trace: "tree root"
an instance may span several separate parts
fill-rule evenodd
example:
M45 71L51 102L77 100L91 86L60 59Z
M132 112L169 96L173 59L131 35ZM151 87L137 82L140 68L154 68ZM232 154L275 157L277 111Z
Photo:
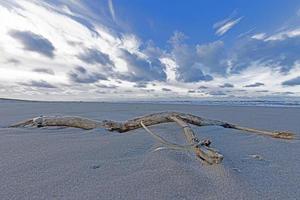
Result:
M189 124L200 126L222 126L220 127L245 131L249 133L283 139L287 139L289 140L294 139L294 134L290 132L280 132L282 131L274 132L243 127L221 121L202 118L194 115L176 112L160 112L132 119L125 122L118 122L109 120L99 121L89 119L80 117L66 116L42 116L20 122L10 126L11 127L38 127L59 126L79 128L87 130L98 128L105 128L110 131L116 131L121 133L130 131L139 128L143 128L154 138L169 149L184 150L190 150L194 151L197 157L200 158L210 164L220 163L224 157L217 151L209 147L210 141L206 140L201 142L195 135ZM147 127L153 125L164 123L169 123L174 122L183 128L184 134L189 145L180 145L171 143L150 131Z

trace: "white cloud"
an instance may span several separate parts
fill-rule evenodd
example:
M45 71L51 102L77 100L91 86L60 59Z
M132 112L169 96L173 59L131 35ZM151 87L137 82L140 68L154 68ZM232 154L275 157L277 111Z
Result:
M246 90L241 96L249 96L249 97L266 95L263 93L256 93L257 88L253 87L254 88L245 88L244 85L251 85L258 82L265 84L258 89L263 90L268 90L270 94L272 93L276 93L293 92L294 94L300 96L299 91L300 86L287 88L282 85L282 82L289 80L295 77L295 74L300 74L300 63L296 63L292 70L286 74L282 74L278 68L270 68L267 63L253 62L250 66L242 71L238 74L232 74L226 77L219 76L215 76L215 79L212 85L213 88L217 88L217 86L225 83L229 83L235 86L234 90L232 90L232 94L239 96L240 90Z
M63 5L61 8L63 12L64 12L70 15L74 15L74 14L67 5Z
M270 36L266 38L265 37L265 41L279 41L284 40L290 38L299 37L300 35L300 28L295 28L297 29L293 29L285 31L280 32Z
M108 0L108 5L111 16L114 22L115 21L116 23L116 16L114 7L113 2L113 0Z
M285 75L268 67L260 68L261 64L246 67L238 74L227 73L225 78L227 63L231 63L224 54L224 41L217 41L205 44L191 45L184 42L187 37L182 33L176 32L170 41L171 49L161 49L153 44L148 46L133 33L116 32L99 22L94 22L95 17L78 1L74 1L77 9L82 9L82 14L72 7L69 0L67 6L60 6L56 7L40 1L22 0L17 3L22 6L8 9L0 4L0 97L39 99L60 100L91 100L141 98L185 98L188 90L196 90L200 86L205 85L209 86L208 92L198 92L190 94L194 97L203 97L221 93L219 86L227 82L235 86L229 94L242 95L234 90L243 89L243 85L250 84L260 81L266 83L263 89L278 92L285 92L289 89L282 87L281 82L294 78L290 73L300 73L299 67L295 67ZM10 30L29 31L46 39L55 47L53 58L43 56L37 52L26 50L21 42L9 34ZM215 25L218 34L223 35L243 18L234 19L230 18ZM146 88L134 88L134 79L144 80L143 78L150 80ZM110 14L115 18L115 11L111 0L108 1ZM89 61L90 57L83 53L89 53L99 57ZM294 37L298 32L288 32L288 37ZM265 35L255 35L256 39L264 39ZM45 90L33 86L48 86ZM173 90L167 93L161 88L167 88ZM110 89L98 86L100 85L108 85ZM54 73L41 73L41 71L50 71ZM296 93L297 87L290 89ZM215 79L209 79L211 74ZM91 24L85 24L86 20Z
M172 82L176 82L176 68L178 68L178 67L175 61L170 58L166 57L161 59L162 63L163 63L167 66L166 67L165 71L167 76L167 81Z
M242 38L247 36L251 34L256 28L255 27L250 29L249 30L238 35L237 38Z
M222 36L223 35L231 29L240 22L243 18L244 17L240 17L236 19L229 18L221 21L214 24L213 28L217 29L216 30L215 34L219 36Z
M264 33L260 33L253 35L251 38L253 39L262 40L266 38L266 34Z
M18 6L13 6L9 9L0 3L0 62L2 66L0 70L0 86L4 85L11 88L9 93L1 87L0 96L9 94L10 97L16 97L17 93L22 89L34 92L22 92L25 99L27 95L37 95L36 98L43 98L46 94L41 91L34 88L35 84L30 83L41 83L56 86L47 93L56 94L62 91L75 98L79 94L89 93L83 96L84 99L97 98L97 93L93 93L95 85L99 83L104 83L118 85L118 91L124 95L126 90L130 89L132 84L129 81L117 79L130 78L143 80L145 76L149 80L161 79L164 73L159 54L154 57L141 47L142 43L134 34L117 33L100 23L96 23L92 20L65 6L59 7L55 7L44 2L25 0L17 2ZM50 42L55 47L54 56L50 58L42 55L37 51L28 51L23 45L19 38L15 38L13 34L8 34L12 30L30 32L33 39L38 36ZM53 74L41 73L37 72L36 68L53 71ZM104 98L109 98L120 95L108 91ZM83 53L89 53L97 57L89 62L90 56ZM77 9L81 8L85 11L86 8L76 2ZM79 66L83 66L79 72L75 70ZM106 60L109 60L108 66L104 66ZM141 91L135 91L136 94L140 93L146 95ZM123 52L128 52L125 58ZM66 98L63 93L60 98ZM104 96L101 92L98 96ZM87 22L92 24L85 24Z

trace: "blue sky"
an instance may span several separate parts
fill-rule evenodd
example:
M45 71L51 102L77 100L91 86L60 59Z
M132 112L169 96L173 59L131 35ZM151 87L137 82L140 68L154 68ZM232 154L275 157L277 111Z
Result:
M229 40L233 40L237 34L243 33L255 28L258 31L268 31L277 29L292 18L294 18L299 8L299 1L295 0L284 1L284 0L264 1L258 0L249 1L233 0L226 1L210 0L194 0L184 1L180 0L168 1L155 0L149 1L133 0L129 3L126 1L118 0L114 3L119 6L116 10L125 22L129 22L131 30L138 33L141 38L145 40L151 39L157 42L157 45L163 47L170 36L176 30L181 31L188 35L191 43L203 43L220 39L214 33L214 29L211 28L213 24L228 17L244 17L242 22L236 30L231 30L232 33L221 39Z
M192 0L188 1L134 0L129 1L115 0L49 0L45 1L31 0L0 0L0 63L0 97L45 100L115 100L188 99L279 98L295 98L300 96L300 2L295 0L262 0L242 1Z

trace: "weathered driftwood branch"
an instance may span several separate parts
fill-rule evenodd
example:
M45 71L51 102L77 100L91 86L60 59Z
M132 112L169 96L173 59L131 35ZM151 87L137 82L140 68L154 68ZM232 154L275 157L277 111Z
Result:
M287 139L290 140L295 139L295 134L291 132L283 131L274 131L274 132L262 130L255 129L251 128L243 127L235 125L234 125L233 129L245 131L250 133L254 133L258 135L269 136L275 138L283 139Z
M197 157L205 161L210 164L216 164L221 163L222 159L223 161L223 157L222 155L218 153L218 151L209 147L200 144L200 140L198 139L189 125L179 117L175 117L173 116L169 118L171 119L175 122L181 127L183 128L184 134L188 142L191 146Z
M166 146L166 149L173 149L182 150L186 150L190 151L195 145L208 146L206 147L210 146L211 142L210 140L206 139L191 145L182 145L176 144L169 142L162 137L154 133L150 130L141 122L142 127L155 139L161 144ZM159 147L158 149L160 149ZM162 149L164 149L163 147Z
M127 121L123 123L117 123L113 121L104 121L106 127L112 131L125 132L140 128L141 128L141 122L142 122L147 126L156 125L156 124L173 122L173 120L169 117L174 116L175 116L179 117L188 123L199 126L213 126L213 125L226 127L224 126L229 126L229 124L221 121L202 118L194 115L184 113L174 112L163 112L159 113L156 113L140 117L135 118Z
M51 116L53 117L42 116L24 121L18 123L10 126L11 127L24 127L28 126L37 127L58 126L62 126L80 128L84 129L105 128L111 131L123 132L127 132L132 130L137 129L142 127L141 122L146 126L156 125L156 124L173 122L172 117L179 117L187 123L192 124L198 126L219 126L232 129L240 130L255 134L273 137L273 138L290 139L294 139L294 134L289 132L275 132L267 131L243 127L217 120L206 119L193 115L184 113L174 112L164 112L160 113L156 113L132 119L125 122L118 122L109 120L99 121L78 117L73 117Z
M170 119L177 123L179 126L183 128L184 134L189 144L185 146L172 143L171 143L167 141L163 138L155 134L151 131L141 122L142 127L157 140L162 144L166 146L170 149L183 150L190 150L194 151L197 157L206 162L209 164L216 164L220 163L223 159L222 155L218 153L218 151L208 146L212 143L208 140L205 140L201 142L200 141L196 136L190 126L184 121L180 118L171 116Z
M97 128L105 128L111 131L116 131L121 133L140 128L142 127L158 141L168 148L180 150L191 150L195 152L196 156L210 164L216 164L222 162L223 156L216 150L208 146L212 143L208 140L201 141L197 138L189 124L192 124L198 126L219 126L239 130L246 131L250 133L284 139L294 139L294 133L284 132L273 132L243 127L217 120L212 120L199 117L194 115L176 112L164 112L160 113L156 113L132 119L122 123L108 120L98 121L80 117L64 116L56 116L48 117L42 116L20 122L9 127L39 127L60 126L86 129L87 130ZM170 122L174 122L183 128L185 137L189 145L180 145L169 142L163 138L149 130L147 126L163 123L168 123Z
M189 151L191 150L193 146L191 145L181 145L173 143L170 142L166 140L160 136L154 133L143 124L143 122L141 122L142 127L144 128L147 133L148 133L156 140L165 147L161 147L157 148L157 150L164 149L168 149L181 150L185 150Z
M61 126L79 128L88 130L91 129L103 127L103 122L98 121L80 117L62 116L41 116L35 118L19 122L10 126L10 127L14 128L21 127L40 127L57 126Z

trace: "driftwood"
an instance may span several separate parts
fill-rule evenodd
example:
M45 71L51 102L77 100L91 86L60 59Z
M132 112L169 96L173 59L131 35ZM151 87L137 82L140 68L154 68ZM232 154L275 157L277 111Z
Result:
M191 127L184 121L179 117L172 117L174 116L170 117L170 118L183 128L184 134L189 144L193 146L193 151L195 152L196 156L210 164L216 164L220 163L223 159L223 156L216 151L216 150L209 147L210 143L209 141L208 145L201 145L201 142L199 145L199 140L194 133Z
M197 138L189 124L200 126L222 126L220 127L245 131L249 133L283 139L294 139L294 134L289 132L275 132L260 130L238 126L236 125L221 121L202 118L194 115L176 112L163 112L161 113L156 113L132 119L125 122L119 122L108 120L101 121L93 120L87 118L67 116L42 116L20 122L9 127L40 127L59 126L79 128L87 130L98 128L105 128L110 131L116 131L120 133L127 132L139 128L143 128L158 141L167 148L183 150L190 150L194 151L197 157L200 158L210 164L220 163L224 157L216 150L209 147L211 142L207 140L201 141ZM189 145L180 145L171 143L149 130L147 127L153 125L164 123L169 123L171 122L175 122L182 128L187 141Z

